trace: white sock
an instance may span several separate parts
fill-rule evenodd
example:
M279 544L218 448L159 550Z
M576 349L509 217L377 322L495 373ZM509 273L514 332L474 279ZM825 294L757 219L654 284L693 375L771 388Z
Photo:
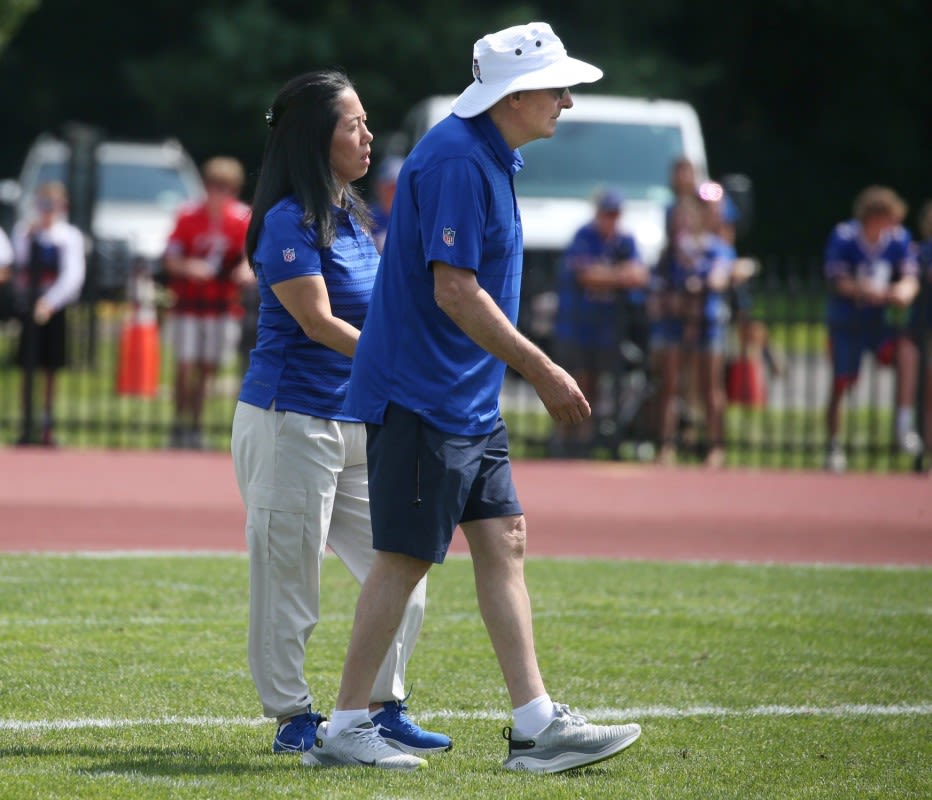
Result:
M326 731L328 736L335 736L347 729L359 726L370 721L367 707L362 709L336 710L329 716L329 723Z
M519 734L519 738L530 738L540 733L556 716L554 705L547 693L536 698L523 706L513 709L514 731Z
M897 409L896 422L896 430L900 436L912 430L914 426L914 409L910 406L902 406Z

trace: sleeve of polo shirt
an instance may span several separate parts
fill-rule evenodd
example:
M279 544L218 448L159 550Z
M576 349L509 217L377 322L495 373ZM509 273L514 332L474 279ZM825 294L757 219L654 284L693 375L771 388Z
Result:
M254 261L262 265L268 284L272 285L301 276L322 275L320 252L317 246L317 232L315 227L307 228L297 215L278 210L266 216L254 256Z
M566 249L564 255L566 263L573 272L582 272L588 269L597 258L592 241L587 235L587 228L582 228L576 232L573 239Z
M826 277L831 280L843 277L851 277L853 273L853 266L845 255L846 244L850 236L846 225L840 224L833 229L826 246L824 257L824 269Z
M904 228L899 226L894 233L894 240L896 244L893 280L899 280L905 277L917 276L919 272L918 264L912 244L911 234Z
M623 245L622 258L626 260L631 260L640 261L642 260L637 242L634 236L626 235L622 237Z
M488 188L479 167L467 158L445 160L422 176L418 190L419 221L426 268L433 261L441 261L456 267L478 270L482 260L484 234L488 210Z

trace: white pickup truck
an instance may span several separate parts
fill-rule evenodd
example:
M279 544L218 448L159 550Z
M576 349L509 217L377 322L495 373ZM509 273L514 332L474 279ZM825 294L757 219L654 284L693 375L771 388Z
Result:
M682 101L574 93L574 107L563 112L554 137L529 143L520 148L526 164L514 179L524 232L525 259L520 326L535 338L546 338L550 313L555 300L556 271L561 252L570 242L576 230L593 216L593 197L598 189L610 186L620 190L625 200L622 227L634 235L646 263L653 266L665 241L665 210L672 198L669 182L671 164L682 155L692 160L699 182L707 179L707 160L698 115L692 106ZM428 129L449 114L453 96L432 96L418 103L406 115L401 136L392 149L407 151Z

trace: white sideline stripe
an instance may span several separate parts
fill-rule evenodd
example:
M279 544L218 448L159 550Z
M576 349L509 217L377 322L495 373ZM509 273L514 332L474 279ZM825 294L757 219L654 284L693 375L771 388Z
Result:
M618 556L607 560L626 563L669 564L698 567L721 566L733 566L754 568L773 567L784 569L807 569L839 571L851 571L866 570L892 572L916 572L930 569L928 564L843 562L839 561L785 561L729 559L696 559L630 558ZM71 550L28 550L0 551L0 557L14 557L18 556L97 560L188 558L230 558L248 560L248 554L245 549L151 549ZM528 555L526 561L590 562L603 561L606 559L596 555L548 555ZM466 553L449 553L446 560L466 560L471 557ZM328 559L337 559L329 550L324 556Z
M927 716L932 714L932 702L912 705L841 704L828 707L769 705L738 709L715 706L698 706L683 708L652 706L640 708L614 708L602 707L582 711L591 721L616 720L671 719L697 717L742 717L746 718L808 716L847 718L866 716ZM86 729L115 729L144 726L180 726L193 727L244 726L255 727L272 723L268 718L255 717L167 716L148 719L87 718L48 720L26 720L0 719L0 730L19 732L30 731L52 731ZM436 710L417 712L416 719L422 721L441 719L475 721L507 721L510 716L501 712Z

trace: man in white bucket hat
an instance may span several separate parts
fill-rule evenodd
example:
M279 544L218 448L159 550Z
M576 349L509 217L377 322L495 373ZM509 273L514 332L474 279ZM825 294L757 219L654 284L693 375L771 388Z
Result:
M303 755L306 766L363 765L392 769L416 769L427 765L422 758L388 750L372 730L367 710L371 686L413 589L434 563L442 563L456 527L463 529L473 560L479 606L513 706L513 724L504 731L509 744L506 769L557 773L603 760L623 751L641 735L639 725L594 725L548 696L537 662L524 566L526 524L512 479L507 436L498 401L507 364L523 375L534 387L551 416L559 423L578 423L590 415L589 405L573 378L516 330L523 252L521 224L512 178L524 163L516 147L553 134L560 113L574 104L567 87L601 78L600 69L569 57L548 24L537 22L485 36L474 47L471 85L454 101L451 114L422 137L401 168L380 267L355 355L344 412L367 423L370 506L376 559L361 591L334 715L319 727L315 747Z

